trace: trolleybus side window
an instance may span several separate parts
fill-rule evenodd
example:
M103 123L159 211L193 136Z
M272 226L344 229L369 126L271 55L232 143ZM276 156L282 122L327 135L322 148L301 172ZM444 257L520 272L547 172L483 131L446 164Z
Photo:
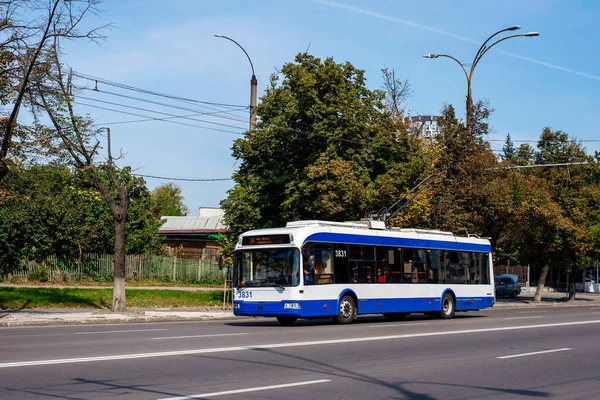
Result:
M350 256L349 265L351 273L350 276L351 282L358 283L373 283L376 281L374 272L375 262L375 249L371 246L354 246L350 245L349 250Z
M404 271L404 281L415 283L426 283L427 256L426 249L408 249L403 249Z
M348 249L348 245L344 244L334 244L334 258L333 262L334 266L334 279L335 283L350 283L349 272Z
M463 252L440 250L431 250L430 254L431 264L434 270L437 268L437 282L448 284L490 284L488 259L489 253Z
M376 252L377 250L377 282L382 283L398 283L402 281L402 264L401 249L390 247L377 247Z
M304 262L309 264L308 268L304 271L311 271L311 277L305 278L305 283L312 284L329 284L334 283L333 244L311 243L306 243L303 247L302 251Z
M488 261L489 253L471 253L471 283L476 284L489 284L489 274Z
M426 260L427 266L426 273L427 283L438 283L439 279L439 266L437 256L437 250L433 249L431 250L427 250L427 256Z
M490 284L488 253L443 250L437 249L401 248L392 247L318 243L308 243L303 246L302 253L305 262L310 259L314 265L314 271L305 283L310 284L355 283L423 283L458 284ZM248 262L244 262L244 268L240 272L245 275L249 273L260 274L260 265L255 264L251 271L247 271Z

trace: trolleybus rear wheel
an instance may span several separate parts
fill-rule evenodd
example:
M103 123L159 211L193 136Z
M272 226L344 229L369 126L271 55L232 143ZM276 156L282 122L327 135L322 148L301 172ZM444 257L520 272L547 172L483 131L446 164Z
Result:
M442 307L440 312L439 315L442 319L449 319L453 317L455 313L455 303L454 298L451 293L447 293L443 295L442 303Z

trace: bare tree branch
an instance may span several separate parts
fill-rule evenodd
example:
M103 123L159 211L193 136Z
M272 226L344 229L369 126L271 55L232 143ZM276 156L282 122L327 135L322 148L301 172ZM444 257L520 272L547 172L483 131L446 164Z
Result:
M394 70L389 71L388 68L383 68L382 71L384 81L382 86L386 94L386 106L393 118L400 120L404 114L403 103L409 98L412 93L412 89L408 79L403 81L396 77Z
M86 39L96 42L104 38L102 32L113 27L108 24L81 32L79 28L86 15L99 13L100 0L82 0L77 2L60 0L8 0L0 2L0 56L2 73L0 80L0 101L4 104L10 103L11 110L8 119L2 123L0 134L0 182L8 172L9 150L13 144L13 138L16 132L18 115L23 103L28 101L31 96L27 94L31 85L36 86L36 90L43 90L42 81L50 78L51 74L42 73L47 67L38 61L44 52L60 51L60 39ZM79 151L83 156L85 146L79 142ZM71 121L77 120L71 109ZM23 71L22 75L17 74L19 70ZM4 55L12 57L4 59Z

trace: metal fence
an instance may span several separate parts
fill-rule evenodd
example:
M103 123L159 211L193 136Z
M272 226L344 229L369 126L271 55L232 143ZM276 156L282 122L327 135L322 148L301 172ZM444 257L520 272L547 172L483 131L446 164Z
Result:
M528 266L518 265L511 266L503 265L494 265L494 274L497 276L503 274L513 274L518 276L518 282L523 286L527 284L529 276L528 275Z
M224 279L223 273L214 257L199 257L195 259L185 259L152 255L126 255L126 276L128 280L153 280L163 282L192 283L223 283ZM85 254L79 259L65 257L51 256L39 261L27 261L22 263L20 267L9 272L9 279L21 281L27 281L32 280L54 282L72 282L93 280L98 281L113 281L114 261L112 254Z

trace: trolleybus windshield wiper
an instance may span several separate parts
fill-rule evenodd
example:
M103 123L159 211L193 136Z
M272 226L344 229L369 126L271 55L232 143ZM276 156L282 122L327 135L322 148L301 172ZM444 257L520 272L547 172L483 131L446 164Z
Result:
M273 280L268 278L268 279L263 282L262 282L260 286L271 286L279 288L282 290L285 290L285 287Z

